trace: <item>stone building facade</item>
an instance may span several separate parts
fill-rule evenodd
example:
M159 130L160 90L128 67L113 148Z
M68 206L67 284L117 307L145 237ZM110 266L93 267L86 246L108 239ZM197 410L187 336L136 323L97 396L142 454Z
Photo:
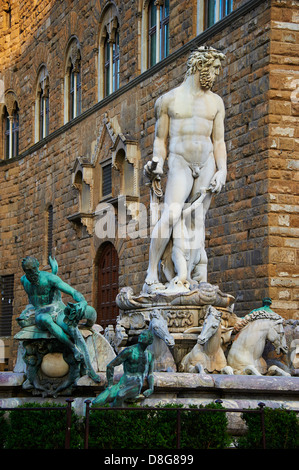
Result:
M207 218L206 241L209 259L209 281L236 298L235 311L240 316L261 305L262 297L271 296L273 309L285 318L298 318L298 204L298 150L299 80L298 49L299 10L297 0L236 0L232 1L176 0L103 0L27 1L6 0L1 2L0 31L0 270L2 296L0 314L0 338L5 347L5 361L0 366L11 369L16 357L16 345L12 337L18 330L16 318L28 302L20 283L22 258L28 255L37 257L42 269L49 269L48 254L56 257L60 277L81 292L98 311L98 320L104 327L115 319L117 310L114 304L115 295L121 287L131 286L137 294L142 288L148 261L149 229L141 223L149 218L149 188L142 167L151 158L155 124L154 103L159 96L183 82L189 50L201 45L210 45L226 53L226 61L213 89L223 97L226 109L226 140L228 155L228 177L225 189L214 199ZM161 35L156 34L156 24L161 24Z

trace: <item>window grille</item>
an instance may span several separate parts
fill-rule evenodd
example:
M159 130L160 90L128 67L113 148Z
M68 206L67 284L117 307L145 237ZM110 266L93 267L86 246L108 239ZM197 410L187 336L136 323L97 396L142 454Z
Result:
M110 163L102 167L102 195L103 197L111 194L112 190L112 164Z
M51 204L48 209L48 214L47 235L47 242L48 240L47 247L47 251L48 257L51 256L52 256L53 240L53 207Z
M12 319L13 313L14 288L14 275L7 275L5 276L0 276L1 296L0 322L0 336L10 336L11 334Z

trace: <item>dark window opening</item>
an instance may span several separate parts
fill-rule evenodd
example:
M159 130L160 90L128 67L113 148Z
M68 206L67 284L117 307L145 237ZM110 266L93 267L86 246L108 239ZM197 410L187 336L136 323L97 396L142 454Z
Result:
M47 218L47 253L49 259L49 256L52 256L53 244L53 207L51 204L48 209Z
M111 194L112 190L112 165L111 163L102 167L102 195L103 197Z
M1 298L0 321L0 336L11 336L11 331L13 312L14 288L14 275L0 276L1 294Z

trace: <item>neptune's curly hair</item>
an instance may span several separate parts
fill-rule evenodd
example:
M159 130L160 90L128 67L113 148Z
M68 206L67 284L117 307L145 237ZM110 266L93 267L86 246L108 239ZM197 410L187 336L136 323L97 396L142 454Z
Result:
M208 67L218 58L222 62L225 58L225 54L211 47L205 46L201 46L196 49L192 51L187 62L187 69L186 76L192 75L203 68Z

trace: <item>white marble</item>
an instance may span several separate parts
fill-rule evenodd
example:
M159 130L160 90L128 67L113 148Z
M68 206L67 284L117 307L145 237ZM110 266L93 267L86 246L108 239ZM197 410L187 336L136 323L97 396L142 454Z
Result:
M207 281L207 257L205 249L205 219L213 193L219 193L225 184L227 173L227 156L224 138L224 105L221 97L211 91L215 79L219 72L224 55L212 48L200 47L190 55L187 65L187 71L184 82L178 87L161 96L155 104L156 125L152 160L146 164L144 170L152 182L152 203L160 202L161 191L159 185L166 158L168 165L167 180L163 204L159 209L158 220L152 232L148 268L143 291L147 293L167 289L171 292L187 292L198 283ZM161 259L167 286L161 282L158 271L158 266ZM193 203L186 206L187 199Z

